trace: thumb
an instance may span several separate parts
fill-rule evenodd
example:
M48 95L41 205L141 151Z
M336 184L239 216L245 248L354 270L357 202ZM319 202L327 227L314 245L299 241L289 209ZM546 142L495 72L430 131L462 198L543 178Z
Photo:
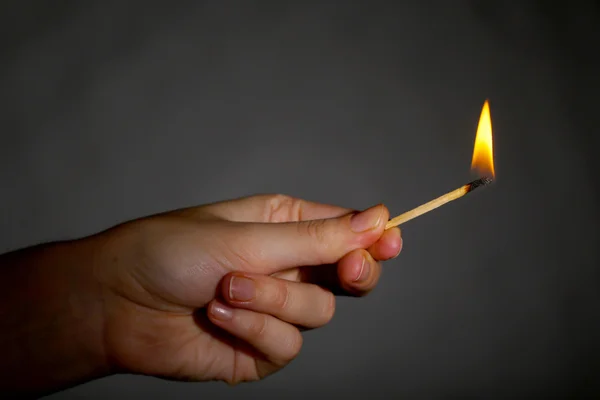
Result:
M244 232L238 232L235 239L236 245L230 247L237 252L241 252L240 257L251 264L259 268L261 273L269 274L294 267L335 263L350 251L360 248L367 248L376 242L383 233L386 223L389 218L389 210L383 205L377 205L362 212L352 213L338 218L324 219L285 223L242 224L237 229L249 230Z

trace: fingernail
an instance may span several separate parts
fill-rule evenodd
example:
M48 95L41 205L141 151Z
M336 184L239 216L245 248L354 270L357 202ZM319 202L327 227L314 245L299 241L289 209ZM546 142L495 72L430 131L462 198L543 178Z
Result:
M380 223L383 212L383 208L379 205L368 209L360 213L353 215L350 223L352 231L356 233L361 233L376 228Z
M233 316L233 310L230 308L220 303L214 302L211 307L211 313L215 318L219 320L226 321L231 320Z
M255 288L254 281L248 278L235 276L230 279L229 295L232 300L241 301L249 301L253 299L255 295Z
M353 281L353 282L357 282L359 283L364 281L368 278L369 274L369 263L365 257L363 257L362 265L361 266L358 273Z

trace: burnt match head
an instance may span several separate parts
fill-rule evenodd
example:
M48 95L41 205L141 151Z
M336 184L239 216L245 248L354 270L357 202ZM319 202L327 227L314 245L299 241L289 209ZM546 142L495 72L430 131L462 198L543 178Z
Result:
M468 192L470 192L481 186L489 185L492 181L493 183L493 178L489 177L483 177L479 179L474 181L469 184L468 185Z

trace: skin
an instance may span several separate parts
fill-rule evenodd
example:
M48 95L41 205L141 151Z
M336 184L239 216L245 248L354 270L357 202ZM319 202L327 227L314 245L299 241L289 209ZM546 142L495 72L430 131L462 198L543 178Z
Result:
M281 369L297 356L302 346L301 330L321 327L330 321L335 312L335 294L363 296L373 290L381 274L381 261L396 257L403 246L398 228L383 231L390 214L385 206L379 205L359 213L350 209L314 203L281 195L260 195L165 213L128 222L96 235L73 241L41 245L0 256L0 350L0 392L37 396L117 373L143 374L177 380L205 381L218 380L233 384L261 379Z

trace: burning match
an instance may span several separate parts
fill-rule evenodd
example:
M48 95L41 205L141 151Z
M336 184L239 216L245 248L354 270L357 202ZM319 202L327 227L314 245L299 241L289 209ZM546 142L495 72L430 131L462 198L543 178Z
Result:
M489 102L486 100L483 106L480 117L477 130L472 161L471 166L471 170L475 170L483 177L450 192L407 212L393 218L386 225L386 229L398 226L408 221L435 209L449 202L460 198L478 188L492 183L495 176L493 157L492 129L490 113Z

